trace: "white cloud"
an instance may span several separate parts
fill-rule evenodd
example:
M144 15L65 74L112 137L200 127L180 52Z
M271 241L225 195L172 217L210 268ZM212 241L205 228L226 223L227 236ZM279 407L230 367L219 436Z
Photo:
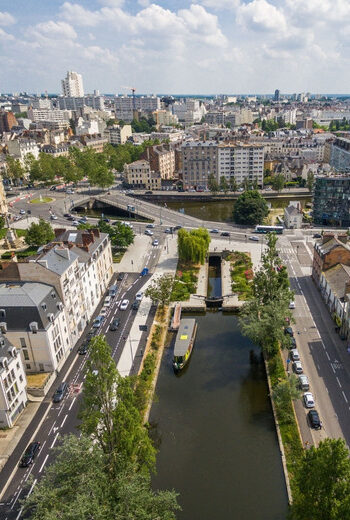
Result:
M230 9L228 10L235 9L239 6L240 0L197 0L198 2L199 3L206 7L208 7L218 11L223 10Z
M249 30L260 31L277 31L284 32L287 27L286 19L283 13L273 5L265 0L254 0L249 3L240 5L237 11L237 22Z
M6 26L11 25L15 23L15 19L10 13L6 12L1 12L0 10L0 25L2 26Z
M0 27L0 40L8 41L11 40L11 41L15 40L14 36L8 33L2 29Z
M71 40L77 38L77 34L71 25L65 22L61 22L47 21L38 24L32 28L29 29L29 32L34 36L39 38L58 39L67 39Z

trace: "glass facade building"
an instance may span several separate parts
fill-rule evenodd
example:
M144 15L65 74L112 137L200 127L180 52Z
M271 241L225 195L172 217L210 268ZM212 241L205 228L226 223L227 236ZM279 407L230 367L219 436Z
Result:
M350 227L350 174L349 176L325 177L316 177L314 186L313 207L313 217L315 225L326 226Z

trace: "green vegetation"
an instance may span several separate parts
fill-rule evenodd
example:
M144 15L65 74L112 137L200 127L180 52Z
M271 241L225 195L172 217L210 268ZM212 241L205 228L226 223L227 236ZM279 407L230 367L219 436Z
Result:
M350 129L350 122L344 117L343 117L342 121L337 120L335 121L331 121L329 126L329 130L330 132L339 131L349 131Z
M10 259L12 258L14 253L16 255L18 259L26 258L33 255L37 254L37 250L38 248L34 246L31 246L23 250L14 252L10 251L7 251L1 255L1 259L6 260L6 259Z
M173 286L171 297L171 301L185 301L189 299L191 294L195 293L197 287L198 275L199 267L190 263L179 262Z
M5 178L9 179L16 185L17 180L23 178L25 174L25 171L21 163L18 159L14 159L12 156L8 155L6 157L6 172L4 176Z
M295 470L295 480L296 490L291 510L291 519L296 520L350 520L350 462L348 449L343 439L324 439L317 448L312 447L304 452L303 457L300 458Z
M238 187L237 182L234 176L231 176L229 180L230 187L231 191L237 191Z
M216 193L219 191L219 185L214 174L211 173L208 177L208 188L211 192L215 194Z
M240 194L235 203L233 211L233 221L238 224L250 225L261 224L270 211L265 200L261 195L258 190L249 190L251 191L246 191Z
M150 133L156 131L156 123L152 116L148 118L141 117L139 120L133 119L132 124L131 122L132 129L134 132L139 133Z
M51 520L55 517L70 520L103 520L107 519L120 520L152 520L158 518L166 520L175 520L174 510L179 509L174 491L152 491L151 486L150 471L154 470L155 460L155 450L151 442L138 407L137 384L139 378L122 378L117 371L115 362L111 356L111 348L103 337L99 336L92 339L89 346L90 352L84 386L82 409L80 415L82 436L65 436L60 447L56 448L56 457L24 503L25 512L30 514L31 520Z
M42 197L41 199L39 198L35 198L30 200L30 203L34 204L47 203L52 202L53 199L50 197Z
M159 304L162 309L164 306L169 304L173 287L174 281L174 277L170 274L165 274L153 280L150 286L146 289L145 294L146 296L151 298L153 304Z
M314 183L315 177L312 171L310 169L307 174L306 186L310 192L312 191Z
M46 244L50 242L55 238L55 234L49 222L45 221L44 219L40 219L38 224L32 223L28 229L25 236L25 241L28 245L32 246L36 246L38 247Z
M208 230L203 228L188 231L182 228L178 232L178 253L180 262L196 264L204 264L205 259L208 251L210 240L210 236Z
M283 174L278 174L272 177L272 182L271 182L273 189L279 192L284 188L285 184L285 178Z
M222 191L226 194L228 190L229 192L230 186L225 176L221 176L220 179L220 191Z
M132 244L135 236L133 230L127 225L121 222L117 222L113 224L113 226L101 219L98 223L98 228L100 232L108 234L111 241L112 247L116 248L117 247L125 250L128 246ZM78 229L91 229L96 228L96 226L88 223L86 224L82 224L78 226Z
M26 120L27 116L27 111L25 111L23 112L15 113L14 115L16 119L21 118L25 118Z
M249 255L247 253L235 251L227 257L227 260L231 262L231 267L230 271L232 283L232 292L238 294L240 300L246 300L251 297L252 293L252 289L253 271L252 269L253 265Z

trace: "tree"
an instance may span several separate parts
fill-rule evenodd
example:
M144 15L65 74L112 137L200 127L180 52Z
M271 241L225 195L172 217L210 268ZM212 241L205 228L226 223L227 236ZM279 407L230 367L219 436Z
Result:
M312 447L304 452L304 456L295 469L294 482L296 487L291 508L291 517L295 520L350 520L350 462L348 449L343 439L331 439L327 438L316 447Z
M203 228L188 231L182 228L178 232L178 252L180 261L194 263L204 264L208 250L210 241L210 236L208 230Z
M121 248L126 248L133 243L134 239L134 232L130 227L123 223L119 222L112 226L105 222L101 219L98 223L99 230L103 233L107 233L109 235L111 242L113 246L117 246Z
M18 159L16 159L11 156L6 156L6 175L5 173L6 178L13 180L16 182L17 180L23 178L25 174L25 171L21 163Z
M104 165L98 165L89 173L88 177L90 184L94 186L98 186L102 188L106 188L112 185L115 181L115 177L113 173Z
M215 193L218 191L219 187L218 183L214 175L212 174L211 173L208 177L208 186L209 190L213 193Z
M91 339L89 346L90 355L87 365L87 373L84 385L83 402L80 414L81 423L80 428L86 435L92 436L108 458L111 472L116 474L119 458L123 457L142 468L154 470L155 461L155 450L151 442L146 429L142 422L142 418L136 404L132 380L126 377L122 378L117 370L115 362L111 354L111 348L102 335Z
M280 422L289 423L293 420L293 409L289 406L290 400L296 400L300 398L302 393L299 387L298 377L294 374L290 374L288 379L280 381L274 388L273 393L273 398L276 404L278 411L278 418Z
M5 218L4 216L0 216L0 230L2 230L5 226L6 223Z
M252 190L241 193L234 204L233 217L234 222L238 224L253 225L261 223L268 214L269 210L266 202L260 194L258 190Z
M45 221L44 219L40 219L38 223L32 223L26 232L25 238L25 242L29 245L38 247L46 244L50 242L55 238L55 234L49 222Z
M161 307L169 304L174 282L174 277L170 274L165 274L153 280L150 286L146 289L145 294L146 296L151 298L153 304L159 303Z
M229 121L228 120L225 124L226 128L227 128L231 129L232 125L233 124Z
M237 182L234 176L231 176L229 180L230 188L233 192L237 191L238 188L237 183Z
M279 192L284 188L285 184L285 179L283 174L278 174L272 177L272 185L273 189Z
M151 520L159 518L166 520L175 520L174 511L179 509L174 491L155 491L151 489L150 475L146 472L139 472L137 467L129 461L121 458L118 462L118 467L115 475L111 475L108 469L108 459L101 448L90 437L83 435L79 437L72 435L64 436L62 444L56 448L54 461L48 466L43 476L23 503L26 516L30 515L31 520L51 520L55 518L69 520ZM29 479L28 486L33 485Z
M309 191L311 192L313 188L314 180L314 175L312 171L310 169L307 174L307 176L306 185Z
M220 190L225 192L224 193L226 194L229 189L229 183L227 181L225 176L221 176L220 179Z

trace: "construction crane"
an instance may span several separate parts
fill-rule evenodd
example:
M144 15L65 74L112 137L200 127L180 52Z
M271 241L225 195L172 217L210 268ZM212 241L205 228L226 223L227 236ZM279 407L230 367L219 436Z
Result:
M131 90L132 94L132 98L133 102L132 101L133 107L133 111L137 110L136 109L135 95L136 89L137 88L126 86L121 86L122 89L126 89Z

